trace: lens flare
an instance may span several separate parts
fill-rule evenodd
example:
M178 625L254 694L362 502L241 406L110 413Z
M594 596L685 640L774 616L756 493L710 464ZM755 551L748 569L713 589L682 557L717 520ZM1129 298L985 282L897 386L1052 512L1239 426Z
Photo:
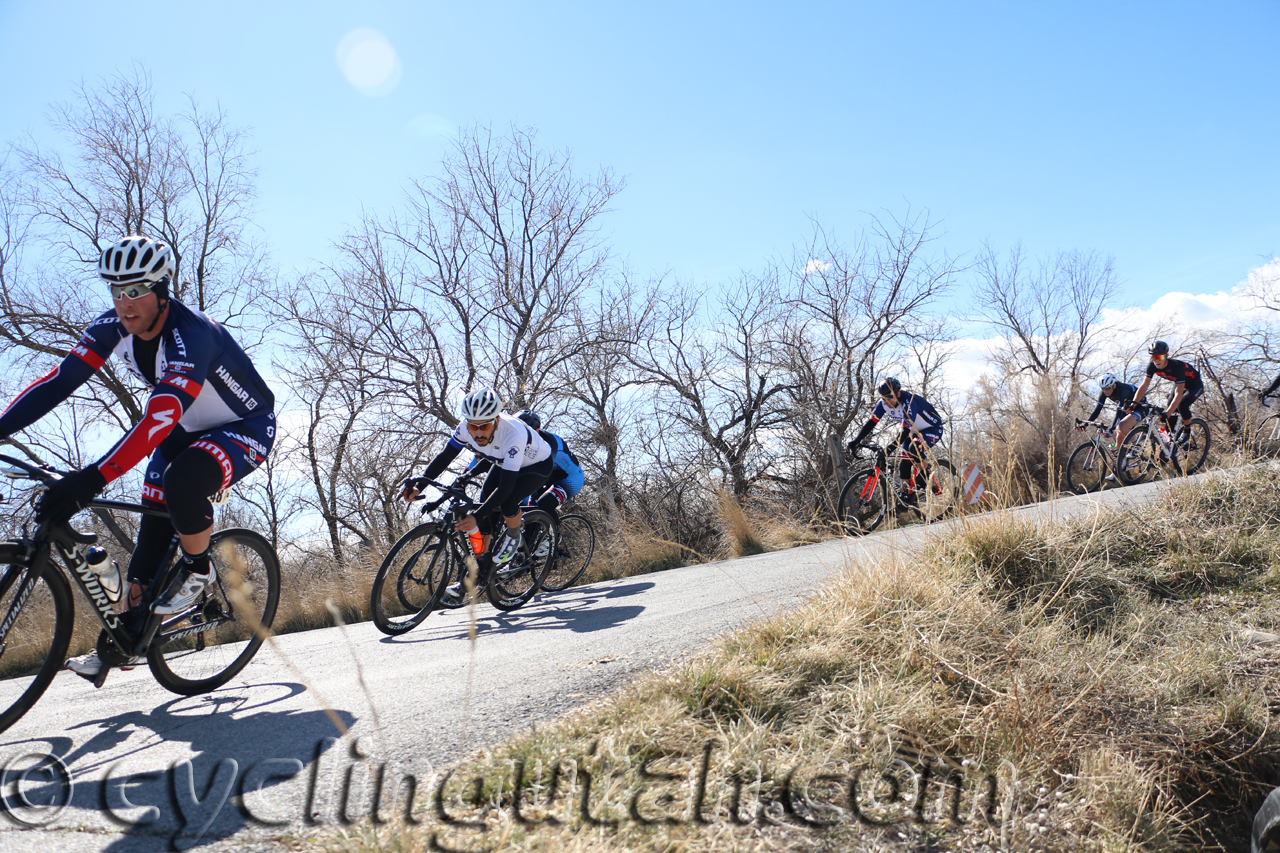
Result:
M394 48L383 34L370 28L360 28L348 33L338 44L336 55L338 67L351 85L362 94L371 97L384 97L394 91L401 79L402 69L398 55Z

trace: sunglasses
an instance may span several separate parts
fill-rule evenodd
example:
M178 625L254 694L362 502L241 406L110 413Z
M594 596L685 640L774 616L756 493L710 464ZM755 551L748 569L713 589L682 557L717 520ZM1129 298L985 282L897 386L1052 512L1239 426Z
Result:
M482 430L487 428L496 424L496 419L492 419L483 421L473 421L468 419L466 422L469 429L478 430Z
M1168 356L1163 354L1158 355L1154 355L1151 357L1153 362L1160 362L1168 360Z
M131 299L138 299L153 292L147 284L139 283L134 284L108 285L114 300L119 300L124 297Z

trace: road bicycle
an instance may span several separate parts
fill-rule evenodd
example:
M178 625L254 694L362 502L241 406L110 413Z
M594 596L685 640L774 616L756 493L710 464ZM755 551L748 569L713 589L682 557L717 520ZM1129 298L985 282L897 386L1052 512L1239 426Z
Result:
M1129 433L1121 444L1118 452L1117 475L1125 485L1135 485L1154 478L1156 474L1185 476L1196 473L1206 461L1211 441L1207 421L1196 416L1183 423L1180 414L1175 414L1171 420L1163 413L1163 408L1143 402L1132 404L1134 410L1140 414L1140 422Z
M1095 428L1094 436L1076 447L1068 459L1066 470L1066 479L1069 490L1078 495L1100 490L1104 485L1106 476L1116 472L1117 452L1113 441L1115 430L1101 422L1082 420L1076 417L1075 421L1077 429Z
M927 523L938 521L957 503L961 488L957 473L949 460L938 456L918 438L918 445L924 445L923 462L906 449L892 442L884 447L869 444L849 446L855 457L862 448L873 452L870 464L856 469L842 488L838 502L839 519L850 536L870 533L882 522L888 509L911 510ZM900 475L899 467L903 461L910 461L910 476L904 480Z
M105 661L121 665L132 657L145 657L153 676L164 688L181 695L196 695L219 688L240 672L258 651L274 618L280 591L279 562L273 548L260 534L246 529L226 529L211 535L211 556L217 577L186 610L165 617L151 611L181 572L176 535L159 570L134 609L119 613L86 559L85 549L97 542L97 534L79 532L66 523L55 525L27 520L21 534L0 544L0 732L12 725L34 705L63 666L73 636L74 604L71 583L79 587L106 635L97 649ZM124 549L132 552L134 543L112 512L168 517L166 512L138 504L99 499L89 504ZM14 481L25 481L35 486L32 501L65 472L0 455L0 474ZM104 665L92 683L100 688L112 667Z
M465 491L467 480L449 485L426 481L442 493L438 499L422 504L420 516L439 511L438 517L419 524L403 535L392 547L379 568L369 596L374 625L389 636L403 634L419 624L437 607L454 608L473 602L483 589L491 603L500 610L511 611L523 606L536 595L554 563L557 550L557 521L552 515L536 508L523 511L523 543L509 563L494 568L491 554L473 546L470 534L453 529L455 524L479 506ZM451 600L445 593L449 585L456 582L462 585L463 595Z
M1274 458L1280 455L1280 412L1273 412L1261 420L1257 427L1249 431L1248 444L1246 448L1250 456L1257 458ZM1269 399L1279 395L1269 394L1263 396L1260 401L1260 405L1264 408L1270 408Z

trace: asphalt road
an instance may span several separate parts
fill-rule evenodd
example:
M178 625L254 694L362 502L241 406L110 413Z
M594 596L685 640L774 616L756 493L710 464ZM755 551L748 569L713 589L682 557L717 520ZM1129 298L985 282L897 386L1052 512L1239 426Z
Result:
M0 737L5 815L0 818L0 851L125 851L277 849L265 839L365 817L374 767L423 777L469 753L581 706L648 671L669 666L730 630L803 601L830 575L886 554L913 552L928 536L945 535L959 520L929 527L918 526L545 594L522 610L506 615L484 605L475 610L477 641L469 640L467 611L437 613L403 638L384 638L371 623L288 635L265 648L227 688L188 699L164 691L145 668L113 673L100 691L72 673L61 673L34 709ZM1066 518L1095 512L1099 505L1138 505L1152 501L1164 485L1152 484L1005 511L1012 517ZM355 740L337 740L336 717ZM18 782L21 769L42 766ZM56 755L59 766L38 757Z

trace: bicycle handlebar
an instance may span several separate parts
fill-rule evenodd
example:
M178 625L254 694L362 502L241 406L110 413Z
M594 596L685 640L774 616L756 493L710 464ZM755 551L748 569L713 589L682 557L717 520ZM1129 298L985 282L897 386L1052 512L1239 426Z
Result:
M0 463L16 466L10 469L0 469L0 474L10 479L26 479L38 482L47 487L53 482L65 476L65 472L45 466L39 466L32 463L2 454L0 454Z
M422 512L429 512L439 507L447 500L451 499L467 508L472 508L478 504L464 491L465 486L471 483L465 476L451 484L443 484L434 480L426 480L424 484L432 486L443 493L440 497L429 503L423 508ZM425 496L420 495L413 500L425 500Z
M1104 433L1111 433L1111 427L1101 421L1087 420L1083 420L1077 417L1075 419L1076 429L1083 430L1089 427L1093 427Z

